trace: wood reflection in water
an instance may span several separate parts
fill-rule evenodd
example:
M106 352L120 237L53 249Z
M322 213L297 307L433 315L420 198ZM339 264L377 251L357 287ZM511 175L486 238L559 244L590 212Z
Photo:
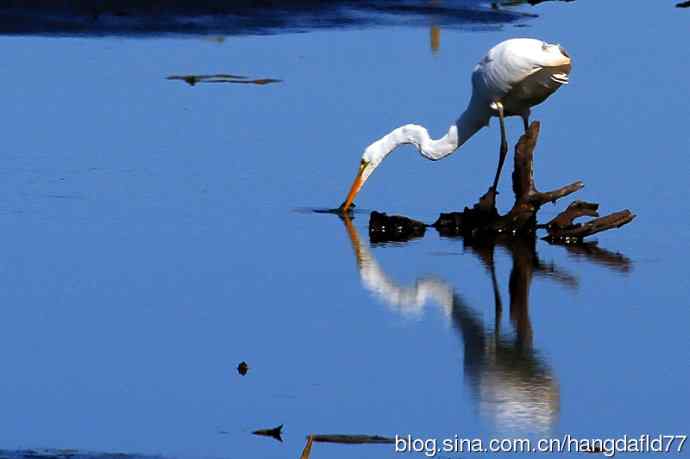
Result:
M541 260L536 251L537 238L534 234L524 237L507 236L477 241L464 240L469 251L480 259L491 279L495 313L493 326L488 328L455 288L439 276L420 277L411 285L403 287L385 273L367 246L361 242L358 232L347 215L342 218L354 251L362 285L402 315L419 315L430 300L440 305L461 338L464 350L464 375L480 413L502 429L543 432L551 429L558 419L560 411L560 391L558 381L549 364L533 346L534 332L529 313L529 292L534 275L539 275L572 289L578 286L577 278L564 270ZM509 315L512 333L502 333L501 328L503 305L494 260L496 246L503 247L511 256L512 266L508 282L509 300ZM622 255L612 253L588 243L584 248L565 247L584 259L623 272L630 269L631 261Z

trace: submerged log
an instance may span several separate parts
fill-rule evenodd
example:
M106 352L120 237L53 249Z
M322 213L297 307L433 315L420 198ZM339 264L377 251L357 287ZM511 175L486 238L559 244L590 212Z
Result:
M633 220L635 216L628 209L578 224L572 222L577 218L585 216L598 217L598 204L576 201L570 204L567 209L549 222L541 225L537 223L537 213L545 203L553 203L583 188L583 182L577 181L550 191L539 191L534 181L533 157L540 130L540 123L535 121L529 127L527 131L520 139L515 148L514 167L512 182L515 199L511 210L502 216L495 209L495 191L491 188L471 208L467 207L461 212L441 213L438 219L431 225L443 236L451 237L458 236L474 239L491 238L501 235L517 236L521 235L534 234L538 228L546 228L548 235L544 238L552 243L580 243L586 237L599 232L623 226ZM369 231L373 242L401 241L407 238L424 236L423 223L400 216L391 216L373 211L370 218Z
M421 222L402 216L389 216L384 213L374 211L370 213L369 231L369 235L371 243L404 242L414 239L423 237L425 233L427 225Z

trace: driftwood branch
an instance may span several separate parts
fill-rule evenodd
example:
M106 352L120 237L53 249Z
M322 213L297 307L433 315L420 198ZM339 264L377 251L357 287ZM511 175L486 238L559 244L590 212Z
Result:
M608 230L621 227L634 219L636 216L626 209L622 211L616 212L603 217L596 218L583 224L571 224L564 227L553 225L547 228L548 234L544 239L554 242L573 243L573 242L580 243L584 237ZM557 219L563 214L559 214Z
M395 442L394 438L377 435L359 435L337 434L311 434L307 436L307 441L305 446L299 459L309 459L313 444L318 442L327 443L350 444L391 444Z
M564 228L573 224L574 219L584 216L598 217L598 204L581 201L574 201L569 205L567 209L560 213L560 214L543 226L548 229L555 227Z
M338 434L312 434L310 436L314 442L336 443L345 444L390 444L395 442L394 438L377 435L360 435Z
M534 232L537 226L536 221L536 215L541 206L547 203L554 202L579 190L584 186L582 182L578 181L554 190L543 192L539 191L534 181L533 158L539 135L540 127L540 122L533 122L526 133L521 137L515 148L514 169L512 176L513 190L515 197L514 205L508 213L502 216L497 214L495 210L495 193L491 188L472 209L465 208L463 212L458 213L442 214L433 226L446 235L459 235L477 237L507 232L516 234Z
M458 236L477 239L494 237L507 234L515 236L519 235L534 234L538 228L546 228L548 235L544 238L553 243L581 243L583 238L599 232L623 226L633 220L635 216L628 210L621 211L580 224L573 223L575 219L586 216L591 217L598 217L598 204L576 201L570 204L566 209L548 223L540 225L537 222L537 213L544 204L553 203L583 188L583 182L577 181L550 191L541 191L537 188L534 177L533 158L539 135L540 122L533 122L515 147L514 166L512 182L515 199L512 208L504 215L498 214L495 207L495 191L490 188L471 208L467 207L461 212L442 213L433 225L442 236ZM388 216L382 213L372 212L369 227L371 241L375 243L406 240L424 235L425 224L405 217L397 216Z

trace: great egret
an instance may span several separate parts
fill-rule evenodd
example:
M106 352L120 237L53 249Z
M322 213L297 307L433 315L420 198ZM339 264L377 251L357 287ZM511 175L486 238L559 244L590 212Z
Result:
M531 107L542 102L562 85L568 83L568 76L571 70L571 58L562 46L551 44L535 39L517 38L503 41L491 49L475 68L472 75L472 96L466 109L443 137L437 140L431 139L426 129L420 125L409 124L398 128L368 146L363 153L358 172L347 197L340 209L343 213L347 212L355 197L371 174L392 151L402 144L413 144L424 158L435 161L446 157L455 151L484 126L488 126L491 116L498 116L500 123L501 141L498 165L492 188L495 194L503 164L508 150L504 120L504 116L521 116L527 131Z

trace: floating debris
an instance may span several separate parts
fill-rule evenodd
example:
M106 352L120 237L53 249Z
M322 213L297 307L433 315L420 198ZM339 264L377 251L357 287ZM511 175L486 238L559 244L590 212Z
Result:
M315 442L349 444L391 444L396 442L394 438L377 435L359 435L337 434L317 434L308 436Z
M266 436L271 437L281 442L282 442L282 432L283 424L282 424L274 428L266 429L260 429L252 432L252 434L260 436Z
M394 242L406 242L414 239L423 237L425 233L427 224L402 216L394 215L389 217L387 214L374 211L370 213L369 231L370 241L375 244L379 243Z
M239 363L237 369L239 374L243 376L245 376L248 372L249 368L248 364L244 361L243 361Z
M345 444L394 444L396 439L377 435L360 435L338 434L311 434L307 436L307 442L299 459L309 459L313 443L315 442Z
M265 85L267 84L281 82L282 80L270 78L253 79L249 79L245 76L228 74L215 74L213 75L172 75L165 78L169 80L181 80L192 86L196 85L198 83L229 83L246 84Z

